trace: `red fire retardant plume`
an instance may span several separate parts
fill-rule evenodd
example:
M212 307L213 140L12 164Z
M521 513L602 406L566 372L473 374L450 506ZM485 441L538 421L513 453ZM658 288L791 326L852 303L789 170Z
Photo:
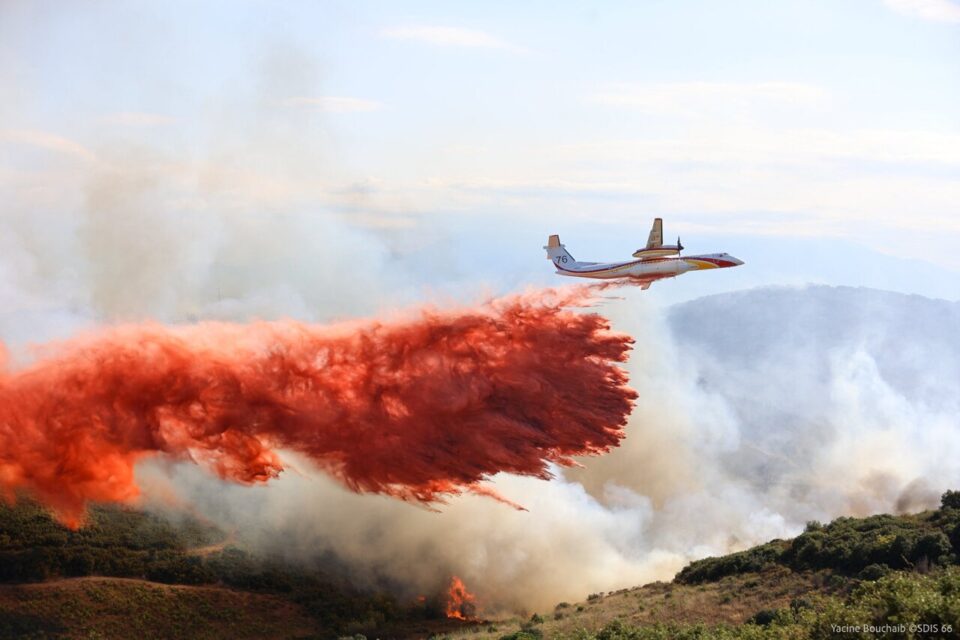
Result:
M571 456L602 453L617 445L635 397L620 366L633 342L629 336L612 332L602 316L568 309L589 304L588 288L540 291L498 299L476 307L451 310L426 309L393 321L365 321L323 326L288 321L247 324L206 323L174 327L151 324L116 327L43 348L41 357L26 369L0 372L0 494L10 502L21 491L49 505L70 527L81 525L88 501L127 501L138 496L133 470L138 460L155 455L194 461L237 483L256 483L276 477L282 468L276 449L298 450L353 491L380 493L426 503L469 489L490 494L476 483L501 471L548 479L547 462L571 464Z

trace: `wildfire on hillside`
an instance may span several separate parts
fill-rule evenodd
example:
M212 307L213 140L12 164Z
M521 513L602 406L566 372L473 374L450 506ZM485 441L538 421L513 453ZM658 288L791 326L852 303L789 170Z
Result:
M448 597L446 609L446 617L468 621L477 620L478 607L476 601L476 597L468 591L462 580L458 576L453 576L448 591Z

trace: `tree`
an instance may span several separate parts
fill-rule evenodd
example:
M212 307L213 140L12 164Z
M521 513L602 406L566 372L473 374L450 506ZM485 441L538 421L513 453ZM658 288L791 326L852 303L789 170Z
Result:
M960 509L960 491L948 490L941 496L941 507L945 509L949 508L954 509Z

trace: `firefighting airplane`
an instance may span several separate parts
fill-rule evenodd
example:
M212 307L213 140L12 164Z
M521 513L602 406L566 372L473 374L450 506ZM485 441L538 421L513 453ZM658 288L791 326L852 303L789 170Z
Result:
M547 252L547 258L552 261L560 275L576 277L600 279L629 279L636 282L643 289L647 289L654 281L667 278L672 278L690 271L731 267L742 265L742 261L726 253L710 254L680 257L680 253L683 249L678 236L677 245L664 245L662 241L662 218L656 218L651 229L646 247L637 250L632 256L637 260L609 263L585 262L576 261L567 251L557 235L549 236L548 243L544 248Z

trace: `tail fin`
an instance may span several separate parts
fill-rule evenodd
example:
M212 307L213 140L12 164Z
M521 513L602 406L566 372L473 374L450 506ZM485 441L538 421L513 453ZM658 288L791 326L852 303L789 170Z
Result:
M662 218L655 218L648 237L646 248L649 249L661 247L663 242L662 225Z
M565 249L565 245L561 244L558 235L550 235L548 239L548 244L543 247L547 252L547 259L551 260L557 266L570 264L575 262L573 256Z

